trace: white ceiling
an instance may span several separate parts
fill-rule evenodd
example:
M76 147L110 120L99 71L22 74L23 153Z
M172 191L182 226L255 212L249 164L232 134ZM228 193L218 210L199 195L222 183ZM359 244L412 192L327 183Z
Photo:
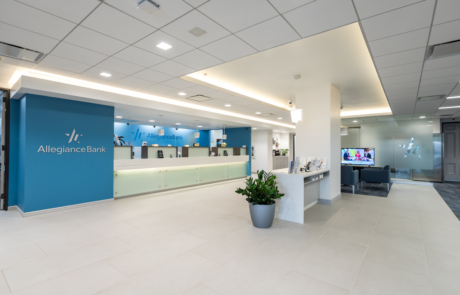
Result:
M394 114L435 113L440 105L453 102L417 102L417 97L422 95L459 93L460 67L460 56L424 61L424 54L428 45L460 39L460 1L456 0L273 0L156 0L160 5L160 9L150 14L136 8L137 0L6 0L1 0L0 5L0 41L43 52L48 55L37 65L4 57L0 64L0 87L8 87L7 83L17 68L34 69L175 99L185 99L176 95L180 91L188 92L195 84L178 78L184 75L201 70L334 29L356 22L360 24L391 108ZM207 93L214 99L208 104L218 108L227 109L223 106L230 102L232 111L254 115L255 111L270 112L283 118L284 124L289 122L284 109L278 107L255 103L240 96L214 90ZM197 26L207 32L199 38L187 32ZM166 42L174 47L165 52L155 46L161 42ZM98 75L103 71L113 74L109 79ZM344 108L354 106L352 100L344 102Z

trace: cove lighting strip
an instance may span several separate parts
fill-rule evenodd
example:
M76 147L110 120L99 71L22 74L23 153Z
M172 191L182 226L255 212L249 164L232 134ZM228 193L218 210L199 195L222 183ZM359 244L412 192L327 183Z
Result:
M374 109L358 111L342 111L341 113L341 117L359 116L366 115L383 115L392 114L392 112L390 108L383 108L379 109Z
M439 107L439 109L447 109L456 108L460 108L460 106L451 106L449 107Z
M22 76L27 76L41 79L51 81L92 89L139 98L162 103L184 107L224 115L265 123L295 129L296 125L292 125L249 116L232 112L217 109L174 100L170 99L124 89L81 80L35 70L31 70L27 72L15 72L9 82L10 86L14 85Z

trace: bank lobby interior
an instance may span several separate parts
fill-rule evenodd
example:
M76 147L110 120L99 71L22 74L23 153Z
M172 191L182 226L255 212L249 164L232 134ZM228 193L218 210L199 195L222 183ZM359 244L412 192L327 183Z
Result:
M0 79L1 113L0 294L112 294L285 295L460 294L460 29L460 0L248 0L1 0L0 5ZM250 185L262 170L276 177L269 190ZM243 188L254 190L253 199L241 194Z

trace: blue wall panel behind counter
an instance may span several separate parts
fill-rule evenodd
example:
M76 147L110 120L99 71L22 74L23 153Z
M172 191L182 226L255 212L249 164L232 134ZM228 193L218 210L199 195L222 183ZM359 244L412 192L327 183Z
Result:
M195 130L178 128L178 131L174 128L163 128L165 131L164 136L158 136L158 130L162 127L158 126L154 127L150 125L144 125L132 124L128 125L125 123L115 123L115 134L118 136L123 136L126 144L134 146L142 146L142 142L146 141L149 146L153 144L159 144L159 146L166 146L168 145L182 147L185 145L193 146L193 143L199 143L202 147L210 146L209 130L200 130L200 136L198 140L194 136Z
M252 128L250 127L242 127L240 128L229 128L225 130L225 134L227 135L227 139L223 141L226 142L228 147L241 147L245 145L247 149L247 153L249 156L249 163L247 169L247 175L250 176L251 174L251 158L252 160L251 153L251 136Z

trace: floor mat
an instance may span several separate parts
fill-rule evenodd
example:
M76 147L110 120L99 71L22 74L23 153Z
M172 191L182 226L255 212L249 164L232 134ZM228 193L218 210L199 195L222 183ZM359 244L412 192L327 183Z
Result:
M433 185L434 187L444 200L453 212L457 217L460 221L460 183L456 182L446 182L442 183L434 183Z
M389 193L387 190L387 184L367 183L363 189L362 182L360 185L360 189L358 190L355 189L355 194L374 196L383 197L387 197ZM346 193L348 193L352 194L352 187L350 186L341 186L341 192ZM391 189L392 183L391 185L390 183L390 191Z

